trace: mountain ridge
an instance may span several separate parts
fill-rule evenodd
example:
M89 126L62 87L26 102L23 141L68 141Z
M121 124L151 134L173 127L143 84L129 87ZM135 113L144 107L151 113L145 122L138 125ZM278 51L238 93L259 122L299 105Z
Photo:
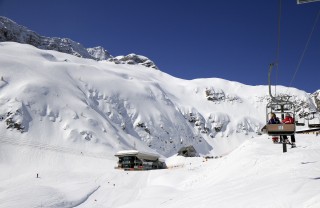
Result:
M24 26L18 24L12 20L6 17L0 16L0 42L10 41L29 44L41 49L53 50L77 56L78 57L93 59L99 61L106 61L113 62L117 64L126 64L141 65L158 70L158 67L148 58L144 56L136 55L132 56L132 54L127 55L120 58L115 58L106 50L103 47L99 46L91 48L86 48L80 43L74 41L68 38L46 37L40 35Z

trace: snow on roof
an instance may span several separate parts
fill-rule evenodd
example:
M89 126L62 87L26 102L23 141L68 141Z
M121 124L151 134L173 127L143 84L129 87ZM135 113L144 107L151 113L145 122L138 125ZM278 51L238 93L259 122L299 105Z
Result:
M132 154L133 155L138 154L139 151L135 150L121 150L123 151L119 151L114 155L116 156Z
M152 153L145 152L141 152L137 150L121 150L123 151L119 151L114 155L118 157L121 156L137 156L138 158L143 159L155 160L159 159L160 156L156 154Z

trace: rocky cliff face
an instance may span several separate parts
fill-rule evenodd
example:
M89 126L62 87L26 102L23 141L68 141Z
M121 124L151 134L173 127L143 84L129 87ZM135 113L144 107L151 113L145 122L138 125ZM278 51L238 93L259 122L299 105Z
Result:
M144 56L138 55L132 53L126 56L118 56L110 60L111 61L115 62L117 64L121 64L138 65L136 64L141 65L151 68L158 69L158 68L151 60Z
M87 48L88 53L95 59L100 61L103 60L109 60L113 58L113 56L106 50L102 47L100 46L96 46L98 47L91 48Z
M41 36L34 32L23 26L19 25L13 21L5 17L0 17L0 41L2 42L9 41L21 43L29 44L41 49L52 50L74 55L79 57L88 58L93 58L84 47L79 43L67 38L50 38Z
M150 68L159 69L151 60L144 56L132 54L125 56L119 56L115 58L106 50L103 47L99 46L91 48L86 48L81 44L72 40L67 38L47 37L42 36L33 31L32 31L25 27L20 25L13 21L8 18L0 16L0 42L4 42L9 41L27 44L29 44L41 49L49 50L53 50L77 56L78 57L93 59L99 61L104 60L116 63L117 64L125 64L142 65Z

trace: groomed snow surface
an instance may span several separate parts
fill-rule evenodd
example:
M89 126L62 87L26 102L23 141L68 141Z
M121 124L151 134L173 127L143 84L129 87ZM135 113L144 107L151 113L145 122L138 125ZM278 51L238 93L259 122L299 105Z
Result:
M2 150L10 151L29 152L32 148L32 154L19 155L14 159L16 166L7 165L2 161L1 166L0 207L59 207L114 208L135 207L139 208L160 207L172 208L181 207L187 208L228 207L253 207L260 208L265 207L280 208L295 207L316 208L320 207L320 136L310 135L297 135L297 148L288 148L288 153L282 153L282 145L272 143L265 134L261 136L249 139L231 153L218 159L206 159L202 157L186 158L179 156L173 156L167 159L167 163L170 168L165 170L141 171L126 171L114 169L117 162L116 158L99 158L91 157L81 154L72 154L32 147L1 143ZM35 178L38 172L40 178Z

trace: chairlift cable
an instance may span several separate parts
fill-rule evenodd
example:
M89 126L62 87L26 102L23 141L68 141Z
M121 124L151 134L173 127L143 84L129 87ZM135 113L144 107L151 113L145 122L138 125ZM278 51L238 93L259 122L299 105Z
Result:
M280 42L281 22L282 6L282 0L279 0L279 4L278 19L278 26L277 41L276 58L276 74L275 91L275 96L276 94L276 88L278 79L279 63L280 46Z
M307 41L305 46L298 63L295 71L291 80L288 88L291 87L294 80L298 71L299 71L300 67L306 52L309 46L310 41L313 34L318 21L320 16L320 8L316 16L312 29L310 33Z

